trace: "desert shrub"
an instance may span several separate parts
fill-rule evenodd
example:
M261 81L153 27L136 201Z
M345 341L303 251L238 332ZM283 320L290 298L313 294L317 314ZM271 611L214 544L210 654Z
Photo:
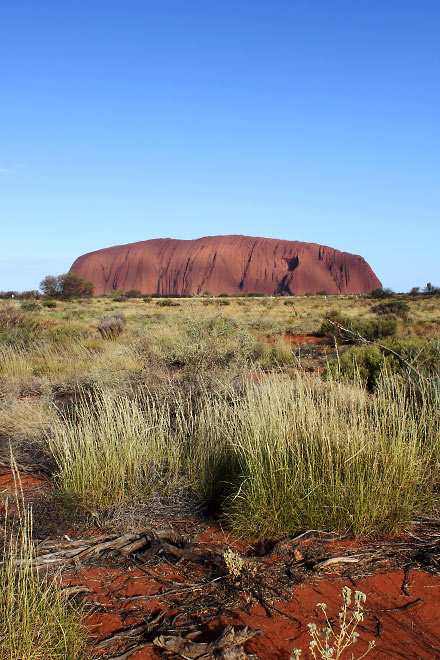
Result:
M349 343L353 343L357 341L356 335L359 335L363 338L372 341L386 337L389 337L396 334L398 324L396 318L386 317L372 320L360 319L355 319L344 317L338 312L332 312L322 323L320 329L320 333L325 336L338 339L343 342ZM345 328L351 332L345 332L343 328Z
M162 307L168 307L179 306L179 303L167 298L163 298L165 299L159 299L156 301L156 305Z
M128 298L142 298L142 294L140 290L135 289L132 289L125 291L125 296Z
M434 286L431 283L427 283L426 287L423 290L424 293L430 295L439 295L440 293L440 287Z
M41 308L40 304L36 301L23 301L20 306L21 310L31 312L36 312L40 310Z
M120 302L125 302L129 299L124 295L114 296L113 301L115 302L122 303Z
M208 372L222 368L226 369L234 365L239 368L249 365L255 357L255 350L256 342L245 326L227 317L218 314L208 318L189 317L182 321L179 332L177 336L164 337L156 349L161 357L171 366L188 369L196 373Z
M394 292L389 288L385 288L379 287L380 288L373 289L370 294L371 299L372 298L389 298L393 296L394 296Z
M230 305L230 301L228 299L222 298L217 298L215 301L216 305L221 306L226 306Z
M315 608L321 610L325 618L325 625L320 631L315 623L308 623L309 632L311 639L309 647L314 660L341 660L343 656L348 660L348 653L344 654L347 649L357 642L359 635L356 629L364 619L364 609L362 603L366 602L366 596L363 592L355 591L352 604L352 589L344 585L342 592L343 603L337 618L329 617L326 603L318 603ZM370 640L367 649L357 656L357 660L362 660L375 645L375 640ZM302 650L298 648L293 648L290 660L301 660ZM351 660L355 660L354 654L351 652ZM335 627L335 619L338 623Z
M143 298L143 302L148 303L150 303L152 301L152 297L151 296L147 296Z
M389 300L389 301L378 304L372 307L372 312L373 312L381 316L392 314L400 317L404 319L407 319L410 307L407 302L396 300Z
M43 307L52 309L57 307L57 303L55 300L47 299L48 300L43 300L41 304Z
M367 345L353 347L339 357L339 360L328 361L324 369L323 379L336 379L345 382L360 382L367 387L370 391L374 389L383 369L386 364L386 359L382 350L376 346Z
M37 290L27 290L17 294L15 297L20 300L30 300L32 299L37 300L41 298L41 293Z
M340 356L338 360L329 361L326 365L323 376L325 378L335 378L347 382L356 382L360 380L370 390L374 390L380 382L383 370L401 377L403 383L419 386L419 381L425 379L431 380L437 378L440 371L440 347L438 341L433 340L428 342L415 338L407 340L388 339L383 342L383 348L374 345L354 346ZM413 368L409 367L409 363Z
M37 337L40 327L40 323L38 317L32 313L23 311L12 305L9 305L0 310L0 342L15 345L27 345Z
M106 339L114 339L120 335L123 331L126 325L126 321L125 316L121 313L115 313L111 314L106 314L100 317L99 322L97 328L102 337Z

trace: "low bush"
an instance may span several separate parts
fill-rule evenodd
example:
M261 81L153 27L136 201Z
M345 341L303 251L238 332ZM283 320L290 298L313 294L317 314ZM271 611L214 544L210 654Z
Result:
M43 300L41 304L42 304L43 307L52 309L57 307L57 303L56 301L51 299L46 299L48 300Z
M396 300L389 300L389 301L381 303L372 307L372 312L373 312L381 316L393 314L392 315L398 316L406 320L408 317L410 307L407 302Z
M166 299L159 299L156 301L156 305L162 307L173 307L179 306L179 303L174 301L170 299L164 298Z
M407 340L387 339L382 344L384 348L374 345L354 346L340 356L338 360L330 361L326 364L323 376L325 378L337 379L346 382L356 382L360 381L371 391L375 389L380 382L382 371L395 374L401 378L404 382L418 386L420 380L426 379L431 380L436 378L440 372L440 347L437 341L433 340L428 342L415 338Z
M106 339L114 339L119 336L123 332L126 325L126 321L125 316L121 313L105 314L99 318L99 322L97 328L102 337Z
M244 368L253 362L256 356L256 341L246 328L241 324L227 317L218 314L208 318L188 317L182 321L177 335L165 335L159 342L156 351L165 360L168 365L186 369L196 374L211 373L222 368L227 369L234 366L238 369Z
M387 317L371 320L355 319L344 317L338 312L332 312L322 323L320 329L320 333L325 336L347 343L354 343L359 340L358 335L366 340L371 341L395 335L397 331L398 325L396 318Z
M131 290L127 290L125 293L126 298L142 298L142 294L143 295L140 290L134 289L129 289Z
M20 306L21 310L31 312L36 312L40 310L41 308L40 304L36 301L26 301L22 302Z

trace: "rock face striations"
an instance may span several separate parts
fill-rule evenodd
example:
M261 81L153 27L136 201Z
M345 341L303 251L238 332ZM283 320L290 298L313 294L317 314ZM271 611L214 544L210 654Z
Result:
M96 295L107 293L115 289L139 289L142 293L173 294L191 294L208 290L212 295L257 292L272 294L300 295L325 291L330 294L365 293L382 285L362 256L338 251L329 247L302 242L232 235L200 238L195 240L156 239L102 249L79 257L71 267L71 271L94 282Z

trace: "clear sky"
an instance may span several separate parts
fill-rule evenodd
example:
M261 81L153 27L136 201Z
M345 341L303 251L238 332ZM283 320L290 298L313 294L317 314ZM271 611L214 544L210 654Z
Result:
M434 0L2 0L0 14L0 290L36 288L44 275L65 272L78 255L103 247L159 237L188 238L231 233L315 242L363 255L384 284L398 291L429 282L440 286L440 1Z

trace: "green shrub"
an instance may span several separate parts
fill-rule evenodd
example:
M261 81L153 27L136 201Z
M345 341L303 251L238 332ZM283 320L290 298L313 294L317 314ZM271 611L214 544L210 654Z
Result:
M227 368L233 365L244 367L252 362L255 356L256 341L243 325L227 317L218 314L209 318L188 318L182 323L179 336L160 346L160 352L169 365L184 367L196 373L222 368Z
M57 302L54 300L48 299L42 301L41 305L46 308L52 309L56 307L57 307Z
M391 290L392 289L379 287L380 288L373 289L370 294L371 299L372 298L389 298L393 296L394 296L394 292Z
M163 299L160 299L156 301L156 305L162 307L168 307L179 306L179 303L167 298Z
M387 317L371 320L355 319L344 317L338 312L333 312L321 323L320 333L325 336L337 339L342 342L351 343L358 341L357 335L369 341L374 341L385 337L389 337L396 334L398 324L396 318ZM344 329L349 331L348 333Z
M389 300L389 301L378 304L372 307L372 312L382 316L392 314L400 317L404 319L407 319L410 307L407 302L396 300Z
M135 289L131 289L125 292L125 296L128 298L142 298L142 294L140 290Z
M41 308L40 304L36 301L23 301L20 306L21 310L31 312L36 312L40 310Z
M400 340L394 339L386 339L383 343L384 349L374 345L354 346L340 356L339 360L328 361L323 374L324 378L336 378L346 382L356 382L360 379L369 390L374 390L381 379L381 374L383 370L397 375L407 383L418 384L420 379L435 379L440 372L440 348L437 341L426 342L421 339ZM413 367L409 368L408 363Z

